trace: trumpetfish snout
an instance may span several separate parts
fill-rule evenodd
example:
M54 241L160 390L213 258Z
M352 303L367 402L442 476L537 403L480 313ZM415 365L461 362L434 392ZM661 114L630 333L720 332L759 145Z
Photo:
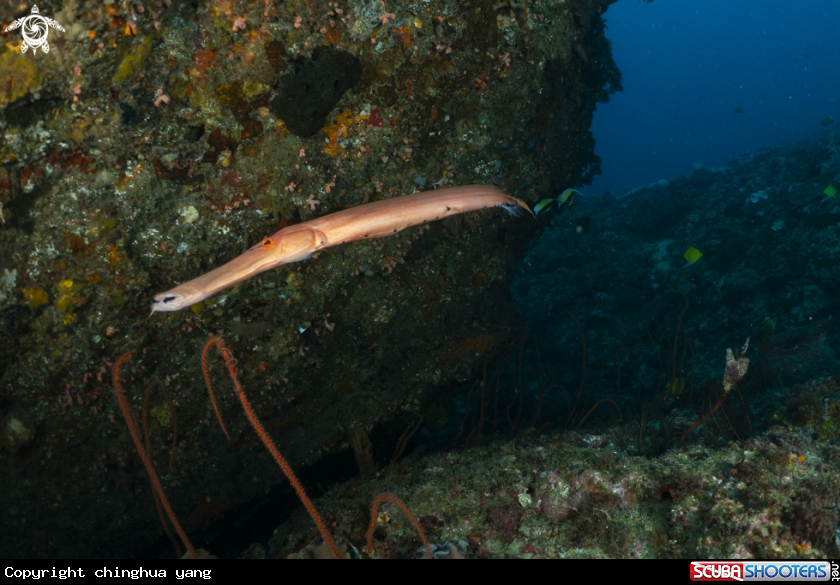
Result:
M325 248L359 240L379 238L395 234L407 228L463 213L499 206L516 215L533 214L527 204L496 187L485 185L470 185L449 188L392 198L347 209L285 228L266 238L233 260L201 276L155 296L152 311L177 311L200 301L226 288L271 268L309 258L314 253Z

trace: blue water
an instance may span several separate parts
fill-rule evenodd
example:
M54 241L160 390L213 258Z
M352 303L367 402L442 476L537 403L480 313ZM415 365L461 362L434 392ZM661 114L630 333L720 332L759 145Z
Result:
M669 179L693 172L696 163L708 167L722 166L735 155L767 145L793 143L837 129L837 124L825 129L819 124L829 114L840 121L840 0L690 0L642 2L635 0L623 0L609 7L606 18L615 60L622 72L624 91L613 95L610 103L599 105L593 125L597 153L603 160L603 172L590 189L595 194L608 189L621 190L662 179ZM737 105L744 113L732 112Z

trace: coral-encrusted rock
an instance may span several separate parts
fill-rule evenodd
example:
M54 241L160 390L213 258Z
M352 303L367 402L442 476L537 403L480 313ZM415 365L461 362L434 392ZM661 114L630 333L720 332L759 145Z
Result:
M221 409L234 441L228 442L209 413L199 354L210 334L224 334L237 360L241 381L275 442L295 465L317 461L326 452L342 450L350 429L423 413L431 402L445 402L485 361L510 350L523 329L506 288L514 261L540 224L489 212L327 252L307 261L261 274L181 313L147 317L152 296L220 265L280 227L358 204L438 186L497 182L530 203L589 177L599 167L588 128L597 101L619 86L600 14L609 2L589 0L512 3L388 0L386 10L379 1L257 3L240 0L139 8L139 4L56 1L50 9L68 33L37 58L37 76L4 48L0 58L21 82L0 97L0 162L9 178L0 187L5 223L0 221L0 413L28 412L36 438L14 458L0 458L0 550L7 556L126 556L157 542L160 529L145 471L118 411L108 366L129 349L136 357L123 368L123 384L138 415L145 386L163 380L174 402L179 436L172 455L173 426L150 417L151 456L174 510L194 536L282 479L233 402L222 398ZM1 3L0 23L17 18L17 4ZM224 387L222 362L210 362L212 381ZM166 411L166 399L153 392L149 411ZM317 65L330 55L330 72L328 77Z

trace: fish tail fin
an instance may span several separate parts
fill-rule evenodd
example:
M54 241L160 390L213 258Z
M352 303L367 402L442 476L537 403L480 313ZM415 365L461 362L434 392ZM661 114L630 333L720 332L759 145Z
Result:
M501 207L513 215L520 218L530 215L532 218L537 219L530 207L523 201L515 198L515 202L507 204L503 204Z

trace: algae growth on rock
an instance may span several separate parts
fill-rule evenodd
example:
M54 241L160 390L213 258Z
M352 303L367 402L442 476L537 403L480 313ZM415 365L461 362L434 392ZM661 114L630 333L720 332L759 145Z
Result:
M586 179L598 168L588 128L596 103L621 86L599 14L610 3L590 1L478 4L439 0L424 3L359 1L266 3L237 0L141 4L61 0L40 7L67 30L50 38L50 54L19 54L14 30L3 34L0 57L0 211L0 419L19 420L33 435L0 461L5 499L0 547L8 556L131 556L156 541L159 529L145 472L121 420L110 377L110 365L127 350L136 352L123 381L138 413L145 387L159 379L175 401L179 432L172 468L165 477L166 494L176 511L198 533L281 479L229 398L221 406L236 441L229 445L209 416L199 354L209 336L222 334L234 348L243 383L273 436L293 464L312 463L344 449L350 428L379 426L445 401L489 359L514 347L523 327L505 288L515 259L540 226L493 214L409 231L396 237L331 251L308 263L272 271L179 314L147 316L151 296L223 263L279 227L358 204L438 186L496 182L531 203L560 187ZM305 125L275 109L306 99L295 84L319 72L305 64L324 55L347 55L332 62L348 75L347 87L311 103L294 103ZM172 429L151 416L152 458L160 472L168 471ZM21 17L27 7L0 5L0 23ZM161 415L163 397L155 394L150 409Z

